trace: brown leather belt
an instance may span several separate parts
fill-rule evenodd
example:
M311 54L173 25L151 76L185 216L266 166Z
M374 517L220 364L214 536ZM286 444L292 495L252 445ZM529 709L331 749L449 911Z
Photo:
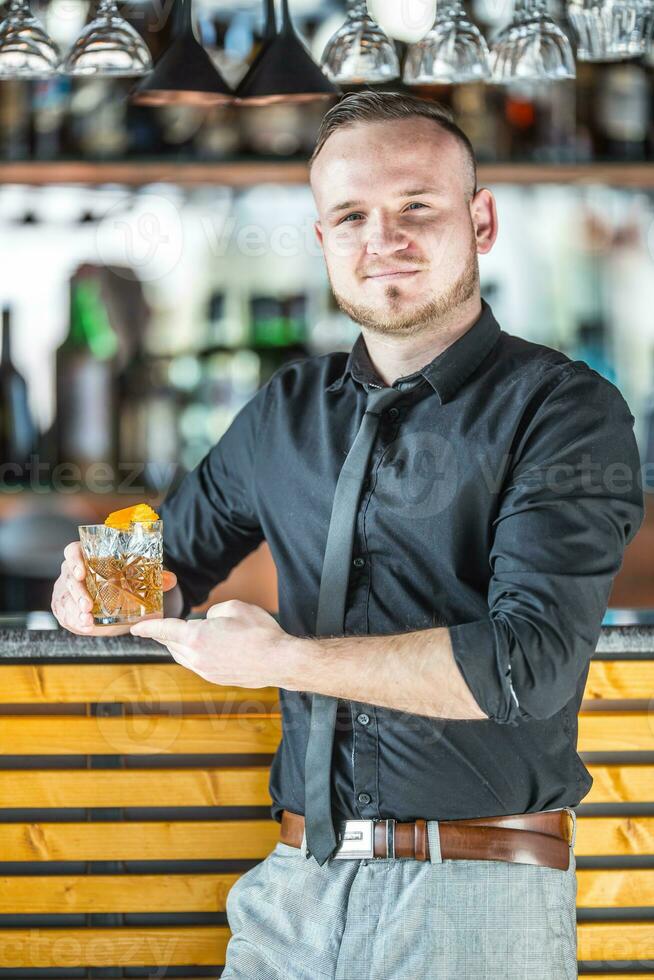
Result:
M571 808L499 816L438 821L442 859L463 859L496 860L552 867L561 870L568 870L575 835L576 815ZM424 818L409 822L382 820L353 820L337 822L335 826L339 847L332 858L411 858L422 861L430 860L427 822ZM282 813L280 841L300 849L304 838L304 817L284 809Z

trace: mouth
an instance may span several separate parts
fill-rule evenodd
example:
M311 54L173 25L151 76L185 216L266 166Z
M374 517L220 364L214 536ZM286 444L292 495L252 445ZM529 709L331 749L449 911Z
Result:
M374 281L379 281L383 282L410 277L417 274L422 270L411 270L407 271L399 271L365 277Z

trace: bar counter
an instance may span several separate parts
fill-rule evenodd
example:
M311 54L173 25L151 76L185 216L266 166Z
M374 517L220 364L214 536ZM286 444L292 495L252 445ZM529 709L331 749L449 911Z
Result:
M4 624L0 617L0 656L4 663L42 660L53 663L75 661L102 662L122 661L137 662L171 662L173 658L162 645L152 641L127 635L105 637L76 635L62 629L32 629ZM593 659L603 659L619 657L630 659L642 656L654 656L654 610L609 610L606 617L619 620L603 626Z
M220 977L230 933L226 914L227 893L237 879L270 853L279 838L279 826L270 817L269 767L282 735L277 690L215 686L175 662L164 646L143 638L79 636L53 627L50 612L0 616L0 872L0 976L59 979L97 975L148 977L179 967L167 975ZM590 667L578 724L577 749L594 782L576 811L578 974L582 978L649 976L654 956L654 732L651 707L654 688L654 611L609 608Z

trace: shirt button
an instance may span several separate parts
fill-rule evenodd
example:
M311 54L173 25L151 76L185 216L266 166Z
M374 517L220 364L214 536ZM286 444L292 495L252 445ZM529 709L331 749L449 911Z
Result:
M364 713L362 713L357 716L357 720L360 724L365 725L369 724L370 719L368 715Z
M399 409L395 407L393 407L388 410L388 414L389 418L393 419L397 419L399 417L400 413Z
M359 803L364 804L368 804L371 802L371 798L369 794L365 793L360 793L357 798Z
M353 563L354 567L358 568L362 568L365 564L365 559L360 557L358 557L353 560Z

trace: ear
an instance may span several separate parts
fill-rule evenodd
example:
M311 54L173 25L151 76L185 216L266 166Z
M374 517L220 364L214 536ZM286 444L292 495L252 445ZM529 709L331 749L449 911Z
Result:
M322 250L323 247L323 234L321 224L319 220L314 223L314 229L317 241Z
M484 254L490 252L497 237L498 231L498 222L495 198L490 190L486 188L480 188L470 203L471 216L475 230L478 254Z

